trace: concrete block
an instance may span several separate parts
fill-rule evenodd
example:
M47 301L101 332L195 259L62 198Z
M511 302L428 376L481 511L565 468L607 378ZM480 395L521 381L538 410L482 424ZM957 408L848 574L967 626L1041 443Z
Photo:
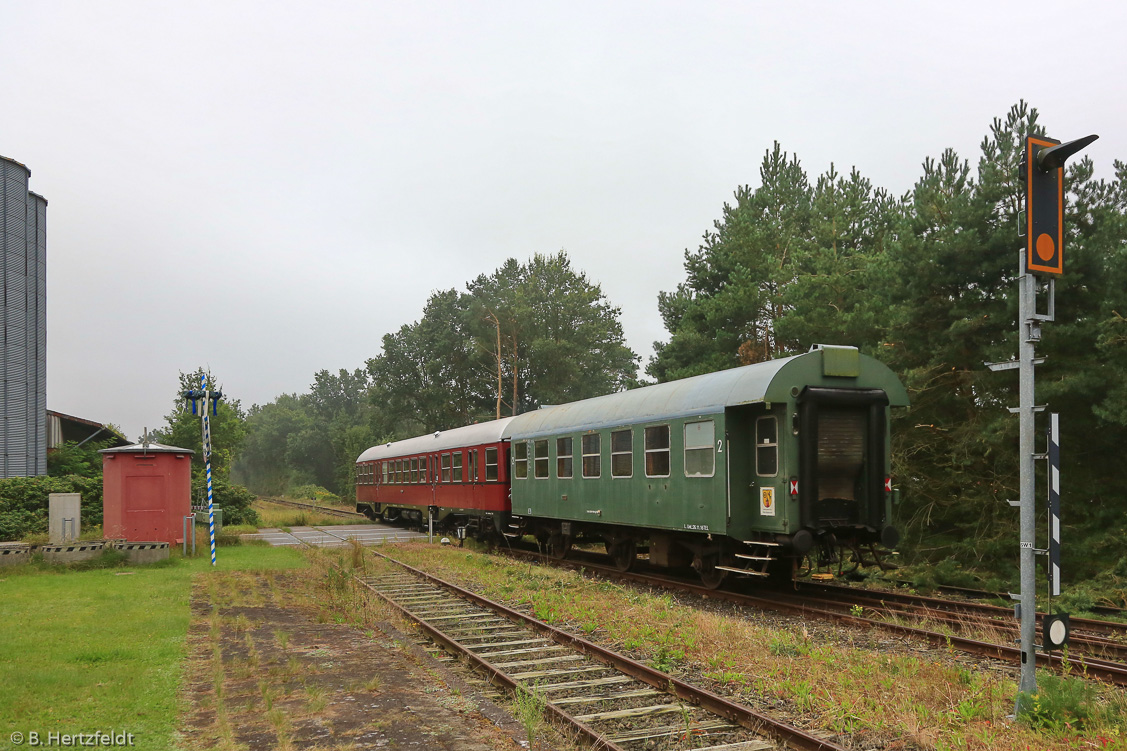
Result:
M59 545L43 545L38 548L43 555L45 561L52 563L72 563L92 559L101 555L105 544L101 541L86 541Z
M116 545L116 549L124 553L132 563L143 564L169 559L170 547L168 542L144 542L130 541Z
M15 565L30 562L30 545L23 543L0 543L0 567Z
M51 493L49 497L49 540L52 545L60 545L77 540L81 534L81 495L77 493Z

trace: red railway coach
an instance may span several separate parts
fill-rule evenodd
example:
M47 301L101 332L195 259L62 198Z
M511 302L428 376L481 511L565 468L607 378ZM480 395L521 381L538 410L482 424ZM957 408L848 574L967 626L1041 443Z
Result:
M444 527L465 526L472 533L480 534L490 529L500 533L510 511L508 443L501 436L511 417L375 446L362 453L356 463L356 509L370 517L423 523L432 515L436 524Z

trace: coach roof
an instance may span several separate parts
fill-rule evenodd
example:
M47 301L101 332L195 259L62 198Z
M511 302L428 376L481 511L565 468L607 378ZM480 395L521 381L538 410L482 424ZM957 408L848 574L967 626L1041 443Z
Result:
M499 442L502 438L502 431L514 417L506 417L498 420L442 431L371 447L361 454L357 462L373 461L388 458L438 452L458 448Z
M562 432L581 431L691 416L722 413L725 408L744 404L793 400L792 388L810 386L849 388L876 388L885 390L891 406L908 406L907 393L893 372L880 362L846 347L824 347L800 355L768 361L561 405L546 407L514 417L502 434L506 438L525 438ZM852 375L837 375L834 368L843 359L853 368Z

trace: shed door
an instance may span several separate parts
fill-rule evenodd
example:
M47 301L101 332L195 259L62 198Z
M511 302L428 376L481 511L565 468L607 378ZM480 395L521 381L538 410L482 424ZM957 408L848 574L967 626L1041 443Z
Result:
M165 500L165 477L161 475L154 476L126 476L124 484L124 521L127 537L132 540L152 539L156 540L163 539L166 515Z

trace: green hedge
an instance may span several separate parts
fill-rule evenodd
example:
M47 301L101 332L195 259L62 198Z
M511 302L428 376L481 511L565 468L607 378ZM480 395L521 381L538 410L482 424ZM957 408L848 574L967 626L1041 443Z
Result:
M49 494L54 493L81 493L81 510L83 527L102 525L103 511L102 477L83 477L74 474L62 477L43 476L0 479L0 541L18 540L30 534L42 534L48 532L49 508Z
M63 477L41 476L0 480L0 541L15 541L32 534L44 534L48 532L49 510L49 494L54 493L81 493L82 525L84 529L103 524L103 489L101 477L85 477L70 475ZM258 524L260 520L251 506L256 497L244 487L219 480L213 480L214 504L224 509L224 524ZM201 490L205 487L201 478L196 490Z

